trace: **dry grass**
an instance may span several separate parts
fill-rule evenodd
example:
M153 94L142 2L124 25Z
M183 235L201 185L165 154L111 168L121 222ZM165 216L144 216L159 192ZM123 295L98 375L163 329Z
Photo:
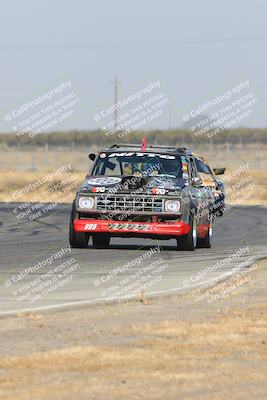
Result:
M46 177L50 173L44 172L32 172L6 172L0 175L0 201L20 201L24 202L28 201L37 202L37 201L48 202L54 199L54 201L69 203L73 200L76 190L83 181L85 173L71 171L63 174L49 182L41 185L36 189L31 190L18 198L14 193L30 184L33 184ZM265 171L248 171L241 174L237 177L233 177L230 181L226 183L226 189L228 193L228 203L235 204L267 204L267 180ZM235 186L241 181L244 183L239 187Z
M82 172L87 170L89 165L88 154L97 150L95 146L90 148L76 148L52 147L46 152L45 147L39 148L29 147L28 149L8 147L4 149L0 149L0 171L30 171L34 170L39 171L51 171L66 163L70 163L73 170Z
M227 182L225 184L227 195L227 202L231 204L267 204L267 171L253 171L249 170L251 171L241 173L239 176L233 177Z
M47 177L52 172L7 172L0 175L0 201L11 202L17 201L20 202L25 202L29 201L34 202L50 202L55 201L61 203L68 203L72 202L76 191L83 181L85 173L74 172L64 173L58 177L39 185L38 182ZM18 192L22 189L24 189L31 184L35 185L37 183L38 185L37 189L33 189L22 195Z
M41 400L125 399L212 400L246 400L251 398L262 400L267 398L266 370L267 366L267 346L266 261L261 261L259 270L251 276L254 280L241 291L248 296L246 302L241 307L237 296L231 299L227 298L220 305L200 306L185 297L176 296L144 306L139 302L117 306L100 307L45 314L28 314L2 320L1 336L7 334L5 349L1 349L0 364L0 399ZM15 350L11 339L16 335L20 335L20 345ZM223 313L216 308L229 304Z
M209 323L164 321L156 325L132 326L127 333L136 337L125 346L78 346L17 357L0 358L1 373L0 378L0 399L12 400L16 397L23 400L38 399L122 399L128 398L157 399L167 398L172 399L182 398L187 399L249 399L257 392L257 400L266 394L266 384L265 386L267 353L266 339L267 335L266 304L260 304L242 311L236 310L227 315L219 317Z

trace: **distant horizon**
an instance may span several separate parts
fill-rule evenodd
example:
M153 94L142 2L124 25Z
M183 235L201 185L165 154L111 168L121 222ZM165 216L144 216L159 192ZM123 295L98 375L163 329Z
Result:
M146 133L158 131L189 131L187 132L193 135L189 128L183 127L161 128L154 127L156 128L152 128L142 129L130 132L129 135L131 135L131 133L142 133L142 132ZM41 135L57 133L61 133L82 132L106 132L101 130L101 128L90 129L88 128L80 129L75 128L71 129L60 129L52 131L42 132L37 135ZM227 132L231 131L240 130L267 130L267 124L266 127L248 126L238 126L233 128L227 129ZM0 136L3 135L15 135L16 137L16 132L15 132L9 131L11 132L0 132Z
M253 93L255 100L253 104L245 104L244 110L250 110L247 114L239 115L234 126L266 128L267 124L267 100L266 83L267 55L264 49L267 39L266 15L267 3L260 1L238 0L234 2L227 0L220 4L209 0L191 3L169 0L155 4L153 0L141 1L119 0L101 3L94 0L78 0L74 3L48 0L42 3L31 0L15 3L2 3L1 12L2 20L0 28L1 71L0 78L0 132L9 133L23 128L27 126L22 113L20 117L12 115L12 111L17 110L26 103L35 101L51 91L58 89L63 82L70 82L69 88L40 103L27 112L27 117L37 118L29 112L43 111L42 107L48 108L54 100L58 102L65 93L76 100L71 109L66 108L57 122L47 119L45 125L51 126L51 131L96 130L112 122L100 112L113 106L116 98L120 102L145 89L154 82L159 82L161 86L123 108L123 112L138 108L139 103L155 95L164 95L166 100L159 113L151 116L141 125L146 129L177 129L182 127L194 110L225 95L225 102L208 108L206 112L211 115L223 108L247 94ZM241 82L248 82L247 87L235 92L234 97L226 95L235 90Z

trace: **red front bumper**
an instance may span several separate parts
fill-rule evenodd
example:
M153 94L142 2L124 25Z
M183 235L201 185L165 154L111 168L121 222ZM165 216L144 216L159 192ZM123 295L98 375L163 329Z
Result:
M190 230L190 225L183 222L167 223L158 223L136 222L123 222L111 220L107 220L89 219L87 220L83 219L81 220L74 220L74 228L75 232L84 232L93 233L100 232L98 233L120 234L123 236L124 233L145 235L166 235L177 236L181 235L188 234Z

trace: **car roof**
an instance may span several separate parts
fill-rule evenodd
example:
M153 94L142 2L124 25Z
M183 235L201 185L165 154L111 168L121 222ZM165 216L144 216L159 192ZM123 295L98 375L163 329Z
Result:
M161 145L147 145L145 149L142 149L142 145L138 144L118 143L120 144L114 144L110 147L106 149L104 149L100 150L105 152L124 151L130 152L134 151L136 152L155 153L173 154L178 155L192 155L192 152L184 147L167 146Z

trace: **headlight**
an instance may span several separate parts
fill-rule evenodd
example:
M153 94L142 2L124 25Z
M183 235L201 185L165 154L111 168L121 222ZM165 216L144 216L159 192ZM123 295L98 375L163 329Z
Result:
M167 200L165 203L165 211L172 212L178 212L180 209L180 201L172 200Z
M94 198L90 197L80 197L78 202L79 206L79 208L84 209L92 209L94 205Z

